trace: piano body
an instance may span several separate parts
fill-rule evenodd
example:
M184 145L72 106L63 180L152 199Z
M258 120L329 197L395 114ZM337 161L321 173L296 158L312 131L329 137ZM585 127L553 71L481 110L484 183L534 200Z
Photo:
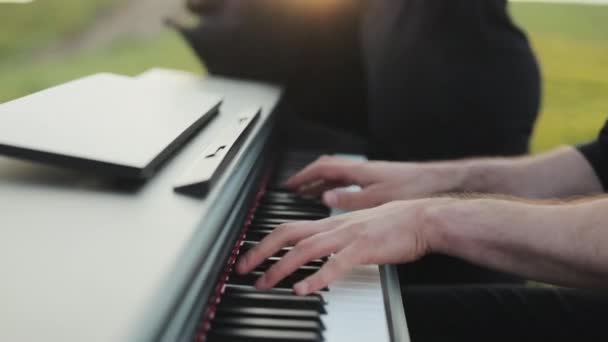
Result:
M195 87L224 95L220 115L178 152L152 179L138 186L105 180L81 173L0 157L0 341L246 341L409 341L396 272L391 266L371 266L359 267L325 291L309 297L296 297L288 290L292 283L320 267L325 260L314 260L272 291L260 293L251 286L255 275L239 276L232 274L231 267L239 253L254 245L279 223L291 220L318 219L333 214L316 200L297 198L276 185L290 173L316 157L315 153L290 151L275 140L276 106L281 95L280 88L269 85L210 77L203 79L176 72L153 70L140 76L178 87ZM173 185L224 125L238 118L239 111L252 106L262 106L262 114L205 199L188 197L174 192ZM261 266L260 271L279 259L278 254Z

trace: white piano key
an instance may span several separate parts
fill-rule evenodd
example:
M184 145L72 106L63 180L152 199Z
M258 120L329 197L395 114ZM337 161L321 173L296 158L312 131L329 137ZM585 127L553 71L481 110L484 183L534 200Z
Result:
M324 335L327 342L365 342L369 341L380 342L391 342L391 337L384 296L379 266L375 265L357 266L345 276L329 286L330 291L322 295L328 303L326 309L328 314L323 317L323 322L327 328ZM339 155L342 157L357 160L365 160L366 157L350 155ZM401 336L402 341L392 341L395 342L411 342L407 333ZM330 216L334 216L345 213L341 210L333 209ZM359 186L352 186L345 189L349 191L360 191Z
M327 313L322 319L327 329L324 333L325 341L330 342L366 342L370 341L379 342L391 342L387 317L386 313L379 267L375 265L357 266L345 276L329 286L330 291L321 295L327 302ZM332 210L332 217L343 212L336 210Z
M330 291L322 294L327 303L327 314L322 318L327 330L323 333L327 342L339 342L343 341L356 342L366 342L370 341L381 342L390 342L389 328L385 308L381 281L378 266L359 266L343 278L333 283L330 287ZM364 282L356 275L360 272L367 274L367 278Z

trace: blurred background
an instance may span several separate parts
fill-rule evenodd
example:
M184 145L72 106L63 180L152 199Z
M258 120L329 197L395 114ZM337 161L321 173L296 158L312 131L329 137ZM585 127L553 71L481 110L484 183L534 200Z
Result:
M104 71L134 75L155 66L186 70L202 74L206 71L179 35L163 25L163 19L167 17L189 20L182 1L170 0L61 0L14 1L0 0L0 103L88 74ZM608 0L570 0L537 1L511 1L510 9L518 24L526 30L541 63L544 91L541 115L536 127L532 145L533 152L543 151L561 144L573 144L593 139L608 114Z

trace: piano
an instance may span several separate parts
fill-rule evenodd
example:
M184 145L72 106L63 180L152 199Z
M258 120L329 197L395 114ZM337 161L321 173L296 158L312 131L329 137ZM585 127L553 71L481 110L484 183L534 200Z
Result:
M322 291L306 297L295 296L290 290L293 283L317 270L328 258L313 260L269 291L260 291L252 287L256 277L285 253L287 249L268 259L250 275L236 275L232 268L238 257L283 222L321 219L335 214L317 199L300 197L282 188L281 184L288 176L317 157L320 152L292 150L278 141L276 121L281 89L272 85L213 77L201 79L185 73L157 69L141 74L140 79L223 94L224 100L220 115L178 152L153 178L143 184L133 185L72 171L0 157L0 204L2 219L0 226L0 341L183 341L410 341L397 276L394 266L360 266ZM190 197L173 192L172 185L212 140L216 131L238 117L239 110L256 105L262 107L262 114L204 199Z

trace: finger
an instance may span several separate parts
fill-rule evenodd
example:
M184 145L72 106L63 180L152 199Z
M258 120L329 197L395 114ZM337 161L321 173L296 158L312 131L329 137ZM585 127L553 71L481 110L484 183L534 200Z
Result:
M360 191L334 190L327 191L323 195L323 201L328 207L352 210L364 209L377 206L391 200L390 193L392 190L383 186L371 186Z
M359 264L359 260L362 260L362 251L361 246L355 242L349 245L337 254L329 259L329 261L318 271L312 275L294 285L294 290L297 295L307 295L326 287L332 282L347 273L355 266Z
M239 258L236 268L237 273L244 274L249 272L265 260L278 252L281 248L292 245L303 239L318 233L325 229L321 221L312 222L306 221L293 223L283 224L277 227L264 239L245 254Z
M273 287L284 278L295 271L303 265L313 260L329 255L334 252L341 249L349 243L352 239L352 234L344 234L344 231L333 231L318 234L301 241L288 253L278 262L267 270L256 282L256 287L263 289L268 289Z
M323 157L307 166L302 170L291 177L285 182L285 186L291 189L296 189L306 184L321 180L333 182L346 182L353 181L352 166L353 162L348 160L332 157Z
M342 182L333 182L322 180L320 180L315 182L306 184L297 189L297 192L302 195L315 196L322 194L326 191L342 187L349 185Z

